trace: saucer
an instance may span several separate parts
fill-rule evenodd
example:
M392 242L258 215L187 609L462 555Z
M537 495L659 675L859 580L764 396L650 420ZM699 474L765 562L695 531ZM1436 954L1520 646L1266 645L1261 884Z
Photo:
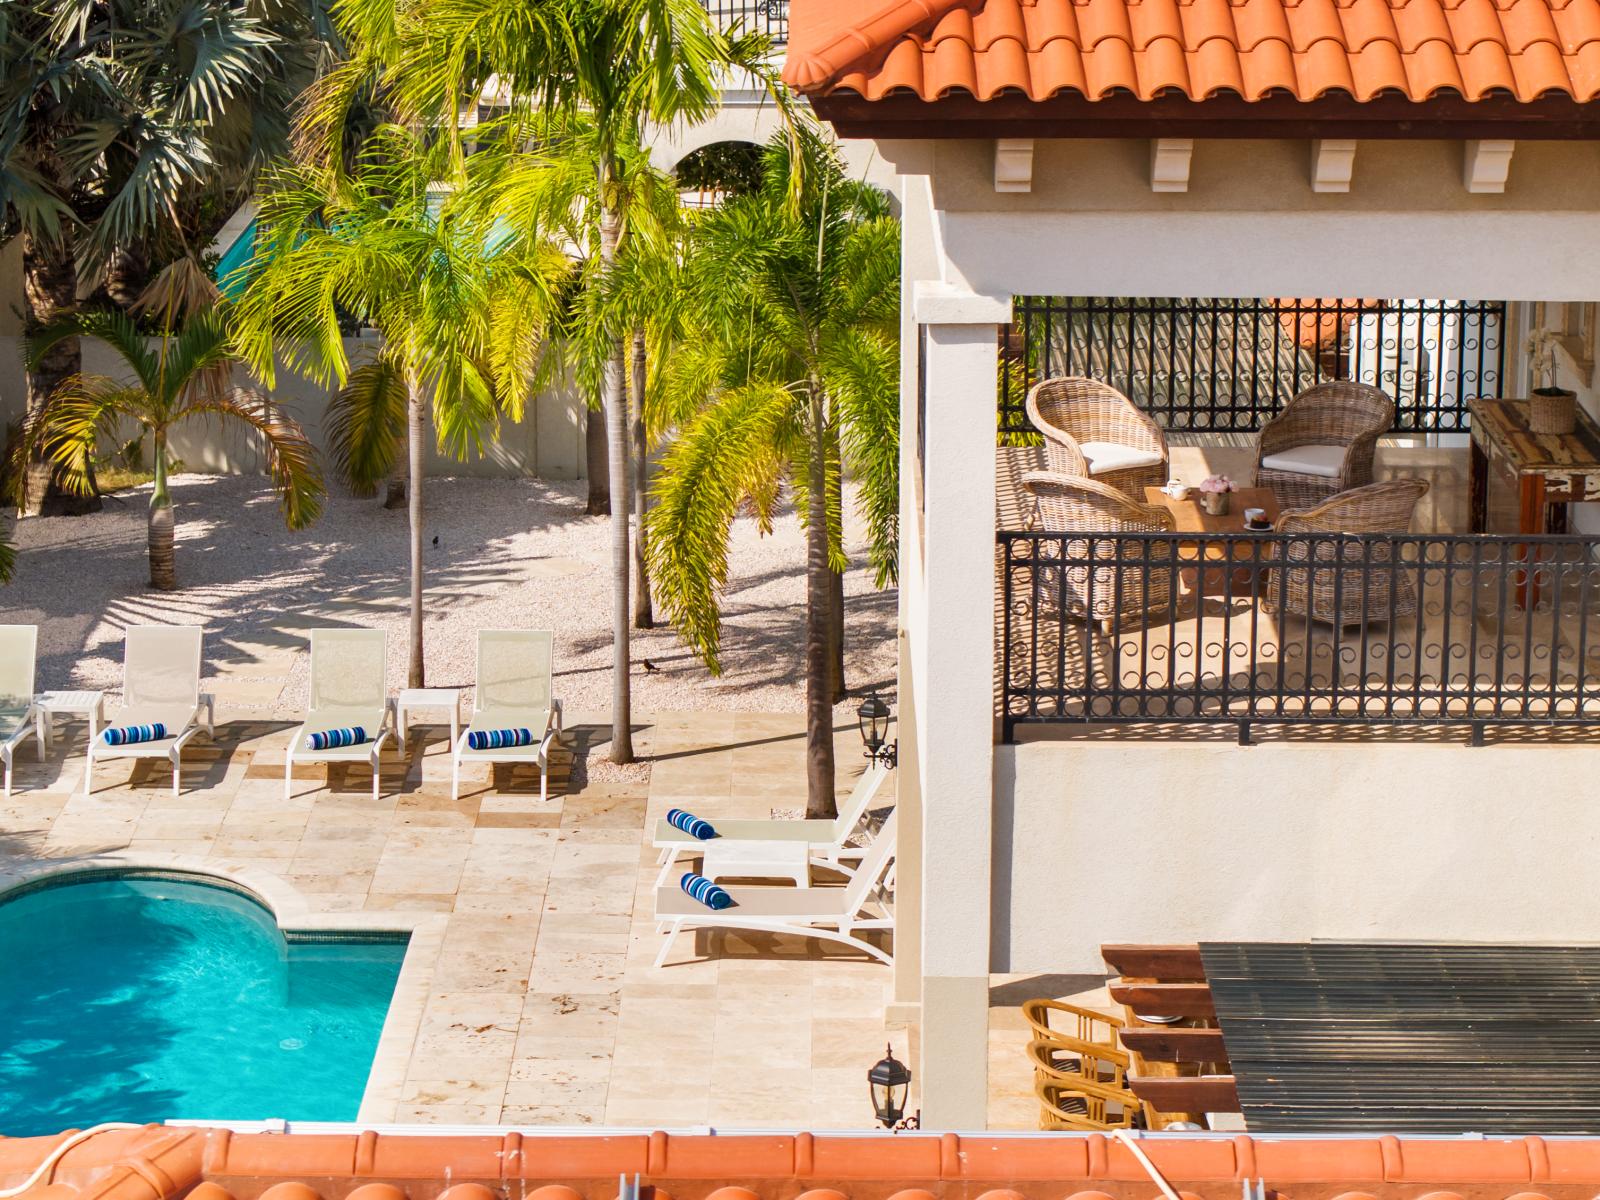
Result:
M1243 521L1243 526L1246 530L1256 532L1268 532L1272 530L1274 524L1270 520L1266 520L1259 523L1248 521Z

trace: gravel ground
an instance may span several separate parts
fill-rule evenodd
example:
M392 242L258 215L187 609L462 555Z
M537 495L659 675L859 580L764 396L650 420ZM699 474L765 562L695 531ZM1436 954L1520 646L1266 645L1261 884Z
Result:
M258 477L175 476L180 591L164 594L148 588L145 554L145 487L108 496L104 512L87 517L18 521L12 535L19 552L15 580L0 592L0 621L40 624L39 687L120 689L122 627L132 623L201 623L206 627L207 677L217 680L219 706L230 715L290 716L304 705L307 664L303 630L318 625L370 625L390 631L389 682L396 689L405 681L406 517L372 502L334 495L314 528L297 534L284 530L275 500ZM603 713L609 709L611 640L607 520L583 515L583 483L437 478L427 491L426 671L432 686L471 686L477 628L546 626L556 631L556 687L569 712ZM724 614L724 675L714 679L669 629L634 631L634 706L639 714L682 710L797 711L803 709L803 532L791 513L765 538L748 518L735 523ZM858 565L847 574L847 678L852 688L893 687L896 593L873 590L858 522L848 520L847 544ZM853 700L840 709L853 722Z

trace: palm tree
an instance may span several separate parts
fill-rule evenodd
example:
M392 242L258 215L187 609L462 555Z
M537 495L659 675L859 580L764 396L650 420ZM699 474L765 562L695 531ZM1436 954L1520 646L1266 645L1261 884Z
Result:
M721 85L731 70L749 70L776 84L764 64L771 41L762 35L727 36L717 29L700 0L418 0L390 77L407 111L453 130L461 98L480 96L492 82L519 104L558 119L583 114L593 125L596 140L595 203L580 214L590 227L601 284L615 263L625 218L626 193L619 185L619 147L643 143L646 124L664 125L705 120L719 104ZM621 330L611 329L599 391L607 423L613 569L613 762L632 762L629 627L629 448ZM352 4L391 8L393 0L351 0Z
M597 395L621 330L630 355L626 393L632 446L633 596L635 628L654 626L641 531L648 504L649 423L646 412L648 345L659 342L671 321L674 271L689 216L680 201L676 179L652 164L648 148L629 137L617 145L615 180L622 218L614 261L603 273L595 229L587 215L597 209L599 135L595 124L582 114L561 119L542 114L530 121L509 117L497 122L493 140L470 159L463 200L506 237L527 248L559 243L574 260L562 318L551 330L550 352L543 358L540 383L548 383L559 369L575 377L586 394ZM596 513L592 471L589 512ZM540 147L536 155L522 149L531 143Z
M12 0L0 16L0 216L20 229L28 331L37 332L77 308L78 296L110 273L114 294L133 294L164 261L194 253L247 190L255 170L284 146L292 98L328 59L331 35L319 0L304 4L262 4L240 0ZM59 339L28 368L28 406L34 414L80 366L77 339ZM48 473L38 462L27 471L25 506L35 512L44 503Z
M98 444L106 438L124 438L130 422L147 442L154 475L147 529L150 585L160 590L177 587L174 552L174 517L169 487L169 441L174 428L186 422L218 417L250 427L257 435L289 529L303 529L320 514L323 490L312 447L300 427L261 393L230 384L235 359L223 311L214 307L163 325L154 349L134 318L115 310L91 310L65 316L39 330L27 342L27 361L36 364L64 339L87 336L103 340L116 353L130 381L80 373L69 377L28 420L17 452L30 458L36 449L55 465L65 485L81 491L92 486L90 470Z
M479 453L503 416L519 421L529 394L543 332L568 263L557 249L510 247L446 196L460 178L437 143L409 129L386 124L374 132L347 165L301 163L281 169L261 198L257 255L234 322L242 354L269 386L279 357L324 384L338 383L344 435L335 444L337 470L347 480L370 487L391 473L398 443L393 429L404 412L410 548L409 687L424 685L423 600L424 457L430 419L439 449L459 459ZM374 359L352 370L340 325L345 315L377 328L384 340Z
M793 490L807 534L806 676L808 817L833 816L833 649L842 643L842 612L835 598L847 560L843 550L840 478L845 466L853 471L869 533L869 555L881 588L895 579L898 532L898 343L899 229L881 192L847 178L837 152L815 129L769 146L762 187L702 216L690 235L681 288L682 338L663 377L665 418L679 428L664 457L646 547L660 600L681 635L715 673L721 670L719 594L726 581L729 529L741 505L750 505L762 523L771 523L785 483Z

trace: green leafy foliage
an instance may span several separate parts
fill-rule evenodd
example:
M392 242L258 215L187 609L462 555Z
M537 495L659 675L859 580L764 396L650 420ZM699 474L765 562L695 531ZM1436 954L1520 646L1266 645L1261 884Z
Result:
M332 31L319 0L6 0L0 15L0 209L36 239L71 241L81 264L103 268L113 251L138 246L153 266L194 249L184 243L227 214L239 195L262 164L286 147L292 100L330 56Z
M695 220L683 250L672 334L676 339L659 380L658 413L677 428L662 464L646 538L650 564L665 609L683 637L715 672L720 669L720 592L726 581L728 525L743 503L768 523L782 488L788 486L804 519L814 464L824 480L829 566L840 572L848 564L842 548L841 471L852 474L869 531L869 554L881 587L895 580L898 533L898 351L899 231L882 194L848 177L834 147L812 126L768 146L760 190L729 201Z
M71 489L84 493L92 487L91 471L99 444L124 439L127 424L137 426L152 444L157 485L152 503L165 503L165 476L171 464L165 447L172 430L184 422L211 417L244 424L257 432L288 528L304 529L320 514L324 492L313 449L299 426L263 394L231 385L230 372L235 360L223 311L213 309L190 315L180 326L164 330L153 349L133 319L118 311L92 310L56 321L27 340L26 357L31 365L63 338L93 336L109 344L134 382L81 373L71 376L27 422L12 452L19 464L39 449L58 466L60 477Z

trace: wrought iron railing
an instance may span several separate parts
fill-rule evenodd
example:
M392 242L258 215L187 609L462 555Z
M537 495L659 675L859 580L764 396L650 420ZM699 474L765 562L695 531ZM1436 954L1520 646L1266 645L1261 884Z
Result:
M1014 304L1014 326L1002 349L1000 433L1014 436L1032 431L1023 408L1027 388L1040 379L1061 375L1086 375L1101 379L1125 393L1169 431L1253 431L1303 389L1330 379L1353 379L1378 385L1397 402L1396 431L1458 431L1468 429L1467 399L1500 396L1505 365L1505 304L1494 300L1385 300L1162 299L1019 297Z
M1003 533L998 533L1001 600L998 698L1005 740L1026 723L1233 724L1246 742L1253 722L1467 726L1476 742L1488 724L1600 725L1600 539L1573 537L1401 536L1321 534L1227 535Z
M704 0L706 7L722 29L731 31L736 29L767 34L777 46L787 42L789 0Z

